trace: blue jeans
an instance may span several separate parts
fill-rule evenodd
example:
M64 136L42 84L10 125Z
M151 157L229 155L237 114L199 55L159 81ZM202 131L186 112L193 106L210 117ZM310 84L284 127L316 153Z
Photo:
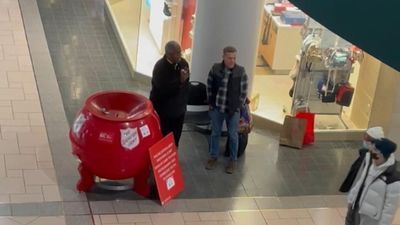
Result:
M225 120L227 125L229 140L230 158L235 161L237 160L238 144L238 132L240 115L239 112L235 112L231 117L228 113L223 113L217 110L218 109L214 109L208 112L211 119L211 128L212 130L210 140L210 144L209 153L212 158L217 159L220 151L219 146L219 139L220 139L223 122Z

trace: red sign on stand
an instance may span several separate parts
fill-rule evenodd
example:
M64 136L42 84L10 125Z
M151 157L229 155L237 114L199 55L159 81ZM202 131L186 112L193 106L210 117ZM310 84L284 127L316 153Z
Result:
M183 178L179 162L173 135L170 133L165 137L161 140L149 148L150 157L156 183L161 203L163 205L165 204L173 198L179 193L183 190L184 186Z

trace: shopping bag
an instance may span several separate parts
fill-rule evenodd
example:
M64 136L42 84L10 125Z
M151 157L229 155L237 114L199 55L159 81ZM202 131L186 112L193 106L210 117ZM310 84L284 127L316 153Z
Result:
M314 113L306 112L298 112L295 117L298 118L304 119L307 121L306 125L306 129L303 143L304 145L311 144L314 142L314 123L315 115Z
M301 149L303 145L304 136L306 130L307 120L290 116L286 115L285 118L284 123L282 129L280 133L280 145L283 145Z

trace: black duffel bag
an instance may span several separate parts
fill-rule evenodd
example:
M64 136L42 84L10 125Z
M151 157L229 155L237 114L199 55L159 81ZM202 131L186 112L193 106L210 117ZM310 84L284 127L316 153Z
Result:
M242 155L243 155L247 146L248 142L248 133L239 133L238 136L238 152L237 156L238 158ZM226 146L224 156L228 157L230 156L229 141L229 135L227 139Z

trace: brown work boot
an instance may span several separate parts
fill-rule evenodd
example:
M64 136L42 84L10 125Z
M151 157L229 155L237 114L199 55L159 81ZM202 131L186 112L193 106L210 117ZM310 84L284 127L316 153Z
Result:
M236 161L230 160L228 164L225 169L225 172L229 174L233 174L236 168Z
M211 170L215 169L215 168L217 164L217 159L213 158L210 158L207 163L206 168L207 170Z

